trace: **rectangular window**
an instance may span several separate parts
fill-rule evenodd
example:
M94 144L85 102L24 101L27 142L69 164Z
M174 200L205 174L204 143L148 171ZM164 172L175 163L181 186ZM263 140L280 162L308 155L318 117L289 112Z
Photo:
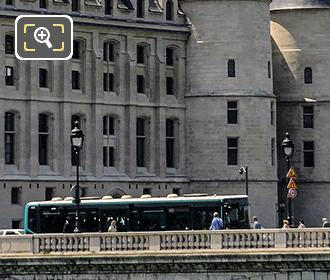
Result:
M15 126L15 114L10 112L6 112L5 115L5 164L14 164L15 162L15 133L16 135Z
M235 60L231 59L229 59L227 63L227 67L228 77L235 77Z
M145 92L144 83L144 76L142 75L137 75L137 93L143 93Z
M175 166L175 121L170 119L167 119L166 122L166 164L168 168L174 168Z
M174 95L174 81L173 77L166 77L166 91L167 95Z
M39 0L39 7L45 9L47 8L47 0Z
M104 146L103 149L103 166L106 167L114 167L115 165L115 160L114 147L112 146Z
M108 73L103 73L103 85L104 91L108 91L109 87L108 82Z
M314 167L314 142L312 141L304 141L303 144L304 163L304 167Z
M145 47L143 46L139 46L138 44L137 49L137 63L140 64L144 64L145 62Z
M312 106L304 106L303 109L303 128L313 128L314 126L314 107Z
M145 142L146 138L145 131L145 120L141 118L139 118L137 119L136 130L137 143L136 148L136 158L137 162L136 163L138 167L144 167L145 165Z
M173 66L174 64L174 50L171 48L166 48L166 65L169 66Z
M137 0L137 17L140 18L144 18L144 0Z
M73 51L72 58L75 59L80 59L80 42L76 40L73 40Z
M271 102L270 105L270 121L271 125L274 125L274 113L275 115L274 106L274 102Z
M108 42L103 44L103 60L105 61L114 62L115 58L114 48L114 44Z
M20 200L21 188L19 187L12 187L11 190L11 204L20 204Z
M48 86L48 73L47 69L40 68L39 71L39 87L42 88L47 88Z
M48 115L44 114L39 114L39 165L48 165L48 135L49 131L48 124Z
M5 35L5 53L8 54L14 54L15 47L14 42L14 36L10 35Z
M45 192L45 200L48 201L52 200L52 199L54 196L54 188L50 187L46 187Z
M72 11L79 11L79 4L80 0L71 0L72 4Z
M230 124L237 124L238 116L238 102L236 101L228 101L227 104L227 123Z
M274 166L275 164L275 138L271 138L271 165Z
M87 197L88 193L88 188L86 187L81 187L81 197Z
M166 5L166 20L173 20L173 4L172 0L167 0Z
M12 220L12 229L21 229L21 220Z
M12 0L6 0L6 5L14 5L14 1Z
M80 75L79 71L77 71L73 70L72 73L72 89L74 89L79 90L80 88Z
M143 188L143 194L146 195L151 195L151 188Z
M268 78L271 78L271 64L269 60L268 63Z
M108 15L112 15L113 7L113 1L111 0L105 0L105 14Z
M237 165L238 161L238 138L227 138L227 164L230 165Z
M312 84L312 68L310 67L306 67L304 70L304 80L305 84Z
M116 142L115 135L115 118L110 116L104 116L103 119L103 163L104 167L114 167L115 165L115 140Z
M112 92L114 91L114 74L112 73L107 74L109 75L109 91Z
M13 86L14 84L14 67L12 66L5 66L5 85L9 86Z

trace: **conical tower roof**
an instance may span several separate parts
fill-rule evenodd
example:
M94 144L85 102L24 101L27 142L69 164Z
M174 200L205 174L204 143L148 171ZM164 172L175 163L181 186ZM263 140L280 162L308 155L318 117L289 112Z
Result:
M297 9L316 8L330 8L330 0L273 0L270 6L271 11L272 10L287 9Z

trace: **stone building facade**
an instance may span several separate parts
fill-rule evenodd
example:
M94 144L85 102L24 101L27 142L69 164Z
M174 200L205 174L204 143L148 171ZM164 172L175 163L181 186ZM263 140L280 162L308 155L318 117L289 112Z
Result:
M0 59L4 68L0 73L0 129L5 141L0 143L0 173L1 211L9 213L0 218L0 227L22 227L24 204L29 201L50 199L55 196L71 196L70 189L75 180L75 168L71 153L70 134L74 121L78 120L85 135L80 171L84 196L94 196L130 194L135 197L146 193L154 196L202 192L212 194L245 194L244 175L237 173L240 166L249 166L249 194L252 214L257 214L265 226L277 226L279 210L278 202L284 200L283 159L278 148L287 128L297 145L294 162L299 174L306 170L300 170L304 151L297 146L299 141L312 141L316 136L313 132L328 134L322 120L316 124L317 115L326 120L327 86L326 71L319 78L321 83L313 90L314 84L304 91L299 83L300 60L305 52L300 50L288 52L289 63L283 64L283 50L300 41L308 54L311 43L317 46L311 58L317 66L327 69L326 51L327 47L326 10L324 6L310 9L294 9L276 0L269 9L269 0L182 0L178 2L174 0L93 0L48 0L1 0L0 5L0 26L1 30ZM74 55L70 61L19 61L13 53L14 17L23 14L69 14L74 20ZM326 137L315 148L315 166L301 177L303 183L295 206L310 225L316 225L304 203L312 202L316 207L319 197L325 197L327 182ZM322 102L314 103L315 127L306 131L296 124L301 120L304 106L302 97L307 91L323 97ZM314 35L318 34L317 40L307 41L302 32L300 23L306 17L314 18L316 12L325 19L307 31ZM319 182L315 198L307 191L314 182ZM325 215L329 209L318 208L317 217ZM288 36L287 26L293 29L293 36ZM306 57L306 67L312 68ZM302 8L302 3L295 2L297 7ZM315 95L305 96L318 99Z

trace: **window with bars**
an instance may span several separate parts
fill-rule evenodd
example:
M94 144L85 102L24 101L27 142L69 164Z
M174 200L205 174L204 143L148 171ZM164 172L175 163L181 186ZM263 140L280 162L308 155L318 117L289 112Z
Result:
M15 149L16 129L15 118L15 114L11 112L6 112L5 115L5 164L15 164Z
M235 77L235 60L231 59L230 58L227 62L227 67L228 77Z
M174 7L173 7L174 5L172 0L167 0L166 5L166 20L172 21L174 17Z
M238 102L236 101L228 101L227 104L227 123L230 124L237 124L238 120Z
M171 119L167 119L166 122L166 166L169 168L174 168L175 166L175 121Z
M136 9L137 13L137 18L144 18L144 12L145 4L144 0L137 0L136 5L137 5Z
M114 90L114 74L112 73L103 73L103 83L104 91L109 92L113 92Z
M103 119L103 166L106 167L114 167L115 165L115 153L116 139L116 135L115 118L111 116L104 116Z
M146 157L145 153L146 149L145 148L146 142L145 119L141 118L137 118L136 127L136 161L137 167L145 167L145 161Z
M48 157L49 157L48 153L49 147L48 148L49 142L49 116L46 114L39 114L39 161L39 165L48 165Z
M303 128L313 128L314 126L314 107L312 106L304 106L303 109Z
M310 67L306 67L304 70L304 83L307 84L312 84L312 68Z
M80 88L80 72L76 70L73 70L72 73L72 89L74 89L79 90Z
M13 86L14 84L14 67L12 66L5 66L5 85L9 86Z
M113 42L105 42L103 45L103 60L109 62L114 62L115 60L115 46Z
M14 54L15 49L15 45L14 36L12 35L5 35L5 54Z
M314 142L312 141L304 141L303 144L303 149L304 163L304 167L314 167Z
M39 87L42 88L47 88L48 86L48 70L43 68L40 68L39 71Z
M113 13L113 0L105 0L105 11L104 9L105 15L112 15Z
M238 161L238 138L227 138L227 165L237 165Z

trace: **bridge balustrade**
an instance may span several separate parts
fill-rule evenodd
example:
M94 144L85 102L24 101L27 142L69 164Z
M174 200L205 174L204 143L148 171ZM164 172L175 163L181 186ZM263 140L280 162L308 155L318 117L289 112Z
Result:
M319 248L330 248L330 229L322 228L310 228L306 229L289 229L285 230L279 229L245 230L198 231L139 232L97 233L61 234L38 234L18 236L0 236L0 253L7 254L25 253L34 254L57 253L77 253L81 252L94 253L141 251L202 250L237 250L252 249L256 250L261 249Z

